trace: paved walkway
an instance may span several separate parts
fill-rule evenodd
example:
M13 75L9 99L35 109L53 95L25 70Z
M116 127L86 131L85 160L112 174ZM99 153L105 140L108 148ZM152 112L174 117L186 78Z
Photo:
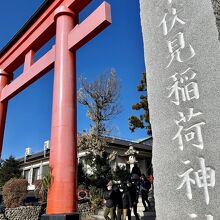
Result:
M92 217L81 217L81 220L99 220L103 219L104 220L104 218L98 217L98 218L94 216ZM156 218L151 216L143 216L139 219L142 220L156 220ZM135 217L132 217L132 220L136 220Z
M145 212L143 216L140 216L140 220L156 220L156 217L155 212ZM96 220L94 219L99 220L104 220L106 219L102 216L104 215L93 215L93 216L85 218L80 219L83 220ZM136 220L135 216L132 216L131 218L132 220Z

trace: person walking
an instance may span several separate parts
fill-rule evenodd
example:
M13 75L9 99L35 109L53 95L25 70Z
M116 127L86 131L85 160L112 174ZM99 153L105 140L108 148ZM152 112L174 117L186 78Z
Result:
M118 206L118 202L120 201L121 195L120 191L119 190L119 185L121 184L114 184L113 187L113 193L114 191L113 196L114 211L113 209L114 217L114 219L117 220L117 217L116 210Z
M107 185L107 191L105 191L103 196L105 201L105 205L104 218L107 220L114 220L114 200L113 202L114 196L114 192L112 188L113 184L112 180L111 182L110 180L109 183ZM110 214L110 219L108 215Z
M141 196L143 205L145 209L144 212L146 212L151 209L151 207L150 203L148 199L148 194L151 187L151 185L150 181L146 178L144 174L142 174L140 180L141 180L140 183ZM148 204L148 209L147 207ZM147 202L147 206L146 204Z
M130 194L127 187L126 183L122 184L124 185L120 185L119 189L120 193L120 198L118 202L117 216L117 220L126 220L126 217L129 212L130 212L130 207L131 209L132 205Z
M137 212L137 207L139 195L139 187L135 184L130 181L132 180L127 180L127 184L128 190L130 194L132 206L133 212L135 216L136 220L140 220L139 216ZM129 208L128 213L128 220L131 220L131 211Z

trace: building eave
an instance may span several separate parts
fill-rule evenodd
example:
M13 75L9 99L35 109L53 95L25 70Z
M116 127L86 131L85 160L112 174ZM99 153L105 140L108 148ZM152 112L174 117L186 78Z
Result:
M130 141L119 139L120 138L105 137L105 139L110 147L112 147L115 149L122 149L126 150L131 146L133 146L135 150L141 151L140 152L140 153L144 152L145 153L151 155L152 150L152 146L147 145L145 144L137 143ZM50 150L46 150L46 155L44 151L43 151L36 153L33 154L27 157L26 157L26 161L25 158L25 157L19 158L17 159L22 163L29 163L33 161L38 161L45 159L45 160L49 158Z

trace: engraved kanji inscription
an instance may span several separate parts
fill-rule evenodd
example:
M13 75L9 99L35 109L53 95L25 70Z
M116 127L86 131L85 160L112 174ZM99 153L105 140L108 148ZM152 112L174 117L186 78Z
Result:
M192 189L191 184L195 185L199 188L203 188L204 190L205 203L208 205L210 200L209 193L209 187L212 187L212 189L215 185L215 170L210 167L205 165L205 159L201 157L199 159L200 168L198 171L194 171L194 170L192 167L182 174L178 175L178 177L182 179L182 180L181 184L177 187L177 191L178 190L182 189L185 184L186 186L186 195L189 200L191 200L193 195L192 193ZM192 177L193 175L194 173L194 178Z
M202 149L204 148L204 144L202 134L202 126L206 124L204 123L206 122L202 121L194 123L191 126L187 125L192 119L198 116L202 115L202 112L194 112L194 109L189 107L188 112L190 112L186 115L185 116L183 112L178 112L180 117L180 119L178 120L174 120L177 126L178 126L178 130L176 134L172 139L172 140L176 140L177 138L179 150L180 149L182 152L184 149L184 142L189 144L200 149Z
M176 105L180 105L181 102L184 102L189 101L193 99L199 99L199 90L198 85L196 82L192 81L195 77L196 76L196 72L189 67L183 72L179 73L176 73L170 77L174 81L173 85L167 88L170 91L168 97L169 98L171 99L171 103L173 103Z

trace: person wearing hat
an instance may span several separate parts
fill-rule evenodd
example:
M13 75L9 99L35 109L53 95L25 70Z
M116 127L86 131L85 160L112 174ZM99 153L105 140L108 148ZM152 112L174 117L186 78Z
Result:
M127 180L127 184L128 190L130 194L132 206L134 215L135 215L136 220L140 220L139 216L137 212L137 207L139 195L140 189L139 191L139 186L138 186L130 180ZM128 220L131 220L131 211L129 208L128 213Z
M111 182L110 180L107 185L107 189L104 193L104 197L103 195L105 201L105 205L104 218L107 220L114 220L114 200L113 202L114 196L114 192L112 188L113 184L112 180ZM110 214L110 219L108 215Z

